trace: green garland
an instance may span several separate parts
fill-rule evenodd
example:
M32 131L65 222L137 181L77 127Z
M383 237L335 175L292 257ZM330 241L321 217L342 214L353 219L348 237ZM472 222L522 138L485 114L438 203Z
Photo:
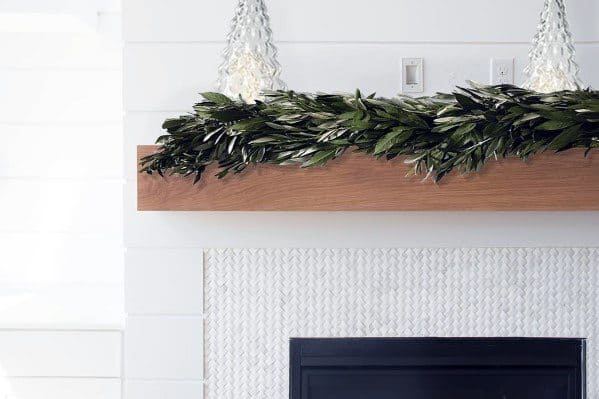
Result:
M459 88L451 95L443 94L433 97L384 99L373 96L363 97L359 91L354 96L326 94L313 95L282 91L267 93L267 101L247 104L216 93L203 93L204 101L194 106L194 113L165 121L163 127L169 133L156 140L161 146L157 153L141 159L142 172L195 176L194 183L200 180L207 166L217 162L221 169L217 176L223 177L230 172L239 173L252 164L263 163L283 165L297 164L303 167L320 166L341 155L348 149L390 159L406 155L406 162L414 165L413 173L431 175L436 182L454 169L466 173L480 170L490 159L516 157L523 159L547 150L561 151L577 147L589 150L599 147L599 92L587 90L540 94L509 85L483 86L472 83L470 88Z

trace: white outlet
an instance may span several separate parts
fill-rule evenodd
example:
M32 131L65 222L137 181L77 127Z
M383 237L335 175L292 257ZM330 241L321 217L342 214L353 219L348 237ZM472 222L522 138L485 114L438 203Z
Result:
M504 59L491 59L490 84L494 85L501 84L514 84L514 58L506 58Z
M424 81L423 58L402 58L402 93L422 93L424 90Z

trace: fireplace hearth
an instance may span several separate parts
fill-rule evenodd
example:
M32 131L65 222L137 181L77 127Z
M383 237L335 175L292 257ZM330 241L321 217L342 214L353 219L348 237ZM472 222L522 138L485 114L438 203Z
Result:
M290 343L290 399L572 399L585 399L585 339L531 338L342 338L325 339L319 338L293 338Z

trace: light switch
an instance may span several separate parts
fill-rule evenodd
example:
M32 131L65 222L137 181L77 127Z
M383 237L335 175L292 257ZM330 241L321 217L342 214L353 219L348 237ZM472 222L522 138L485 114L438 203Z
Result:
M514 84L514 58L507 58L505 59L491 59L490 84L496 85L499 84Z
M424 83L423 58L402 58L402 93L422 93L424 90Z

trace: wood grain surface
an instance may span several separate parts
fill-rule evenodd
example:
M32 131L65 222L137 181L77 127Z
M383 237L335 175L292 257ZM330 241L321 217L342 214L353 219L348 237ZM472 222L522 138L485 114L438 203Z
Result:
M257 165L239 175L230 175L219 181L215 176L217 167L210 167L200 182L194 186L191 179L172 176L163 179L157 175L137 174L138 210L143 211L470 211L532 211L599 210L599 161L595 153L585 158L582 150L573 150L558 154L549 153L540 155L525 163L517 158L492 162L480 173L462 176L454 172L437 184L418 176L405 178L410 168L400 160L378 160L366 155L349 153L321 168L303 169L292 166ZM157 146L138 146L138 159L157 150Z

